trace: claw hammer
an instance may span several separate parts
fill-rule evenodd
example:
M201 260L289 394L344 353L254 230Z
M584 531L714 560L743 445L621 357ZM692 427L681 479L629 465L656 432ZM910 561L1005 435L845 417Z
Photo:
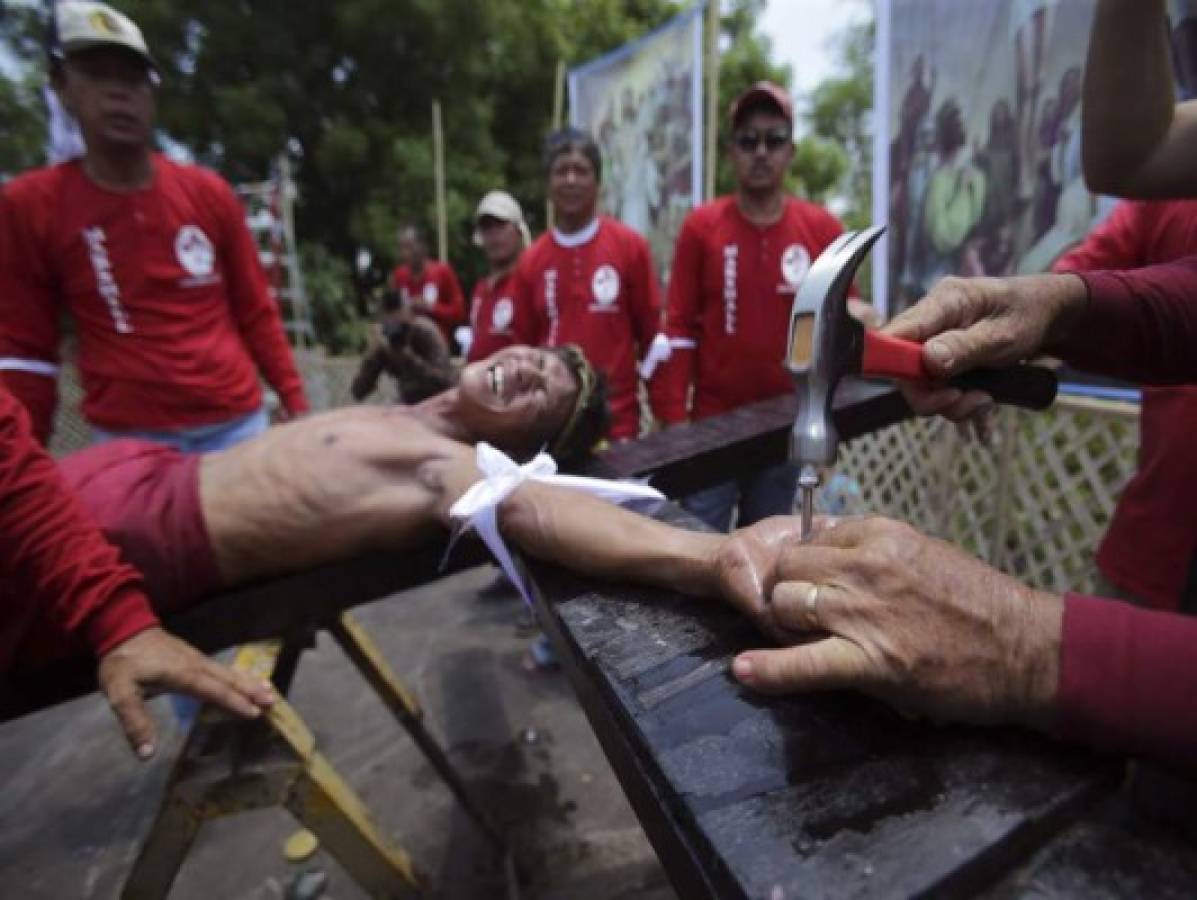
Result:
M834 464L840 439L831 413L835 390L844 376L876 376L915 381L930 381L919 342L897 339L866 328L848 314L847 298L857 270L885 227L874 227L861 231L844 233L825 249L812 265L795 298L791 315L786 366L794 381L799 403L798 415L791 432L789 453L791 463L798 465L803 539L811 535L814 493L821 480L820 468ZM1037 365L1021 364L999 369L978 369L951 379L948 383L963 390L979 390L988 393L996 402L1036 410L1049 408L1055 397L1058 382L1052 371Z

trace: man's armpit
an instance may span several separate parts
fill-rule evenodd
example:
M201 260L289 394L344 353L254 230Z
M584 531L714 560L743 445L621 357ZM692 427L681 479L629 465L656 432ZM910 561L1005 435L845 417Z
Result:
M421 488L427 492L438 521L447 524L449 520L449 509L481 476L478 470L473 449L464 445L452 444L453 449L422 462L417 468L416 478Z

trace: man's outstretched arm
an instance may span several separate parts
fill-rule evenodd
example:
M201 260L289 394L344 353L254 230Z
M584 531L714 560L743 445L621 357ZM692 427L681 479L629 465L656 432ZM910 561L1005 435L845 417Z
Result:
M1176 104L1164 0L1100 0L1096 11L1085 70L1082 111L1082 156L1086 182L1094 192L1139 198L1197 196L1197 168L1191 164L1197 144L1197 100Z
M800 539L800 523L795 519L773 519L733 536L680 529L569 488L527 481L504 501L500 509L500 529L507 543L532 557L557 564L586 575L665 588L696 597L723 597L771 633L774 629L763 603L773 585L760 583L760 572L773 572L778 553ZM435 514L442 523L450 524L449 508L481 477L473 449L454 444L453 456L429 468L425 481L435 492Z

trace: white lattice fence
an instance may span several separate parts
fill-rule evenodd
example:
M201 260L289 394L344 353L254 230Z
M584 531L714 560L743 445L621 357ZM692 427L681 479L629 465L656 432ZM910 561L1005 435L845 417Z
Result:
M990 448L960 436L953 427L939 420L919 420L903 423L848 443L841 454L840 471L860 484L863 509L907 521L923 530L965 547L978 556L1038 587L1055 590L1092 590L1095 586L1094 551L1105 529L1119 491L1134 470L1138 435L1138 408L1134 405L1063 397L1048 413L1034 414L1004 408L1000 414Z

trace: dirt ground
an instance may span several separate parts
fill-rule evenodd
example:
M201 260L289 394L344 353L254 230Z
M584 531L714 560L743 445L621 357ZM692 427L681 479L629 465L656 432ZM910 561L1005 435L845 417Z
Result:
M533 633L519 599L510 591L488 591L497 570L486 566L355 611L404 683L421 697L429 726L514 844L525 878L521 896L557 900L666 900L675 896L562 673L526 672L521 662ZM163 736L157 758L142 766L129 754L105 705L95 695L0 727L0 896L36 900L116 897L163 796L163 786L184 737L164 697L153 702ZM502 868L434 771L327 636L302 659L290 697L333 765L362 796L377 820L405 848L432 883L432 896L450 898L503 897ZM300 896L299 875L312 872L305 884L326 883L319 896L344 900L366 896L323 850L301 865L286 862L281 845L298 826L284 809L248 813L204 825L176 881L170 897L180 900L257 900Z

